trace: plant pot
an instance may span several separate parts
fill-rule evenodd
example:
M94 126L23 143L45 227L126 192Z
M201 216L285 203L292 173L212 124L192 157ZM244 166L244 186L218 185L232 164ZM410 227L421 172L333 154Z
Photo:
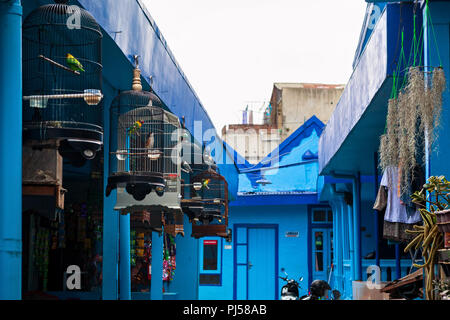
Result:
M436 216L436 221L440 232L450 232L450 210L442 210L444 211L439 211L435 212Z

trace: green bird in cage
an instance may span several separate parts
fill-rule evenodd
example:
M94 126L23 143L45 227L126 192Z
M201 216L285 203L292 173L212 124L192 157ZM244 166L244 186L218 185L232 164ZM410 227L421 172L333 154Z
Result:
M128 130L129 134L135 134L140 135L139 132L139 131L144 123L144 121L142 120L137 120Z
M85 72L85 71L82 64L72 55L69 53L67 53L66 57L66 61L69 67L72 71L80 71Z

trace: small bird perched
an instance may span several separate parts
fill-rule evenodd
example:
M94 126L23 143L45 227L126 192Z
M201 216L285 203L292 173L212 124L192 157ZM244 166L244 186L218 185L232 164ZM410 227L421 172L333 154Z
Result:
M190 166L187 161L183 160L185 161L182 161L181 166L181 170L182 170L187 173L192 173L193 171L191 167Z
M85 72L85 71L82 64L72 55L69 53L67 53L66 57L66 61L69 67L72 71L80 71Z
M139 137L139 131L144 123L144 121L142 120L136 120L133 125L128 129L129 134L137 134Z
M205 179L204 181L203 179L202 187L207 188L205 189L209 189L209 186L208 185L210 181L210 179Z
M154 144L154 134L152 133L150 133L146 141L145 147L148 151L148 158L150 158L152 160L157 160L160 156L160 151L158 150L153 150Z
M146 149L152 149L154 144L154 137L153 133L150 133L148 136L147 140L146 141L146 146L145 144Z

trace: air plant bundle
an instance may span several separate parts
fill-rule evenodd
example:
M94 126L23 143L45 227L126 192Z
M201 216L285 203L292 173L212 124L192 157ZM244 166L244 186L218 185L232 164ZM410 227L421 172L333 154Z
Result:
M398 166L398 158L399 154L398 150L398 116L397 99L390 99L388 105L387 124L386 133L381 136L380 143L380 165L383 170L387 168L388 166L393 165Z
M406 85L399 91L397 97L389 100L386 124L386 133L380 137L380 167L384 170L390 166L399 167L399 177L402 195L410 195L411 184L414 179L414 169L426 153L425 151L431 151L432 144L436 140L442 106L442 95L446 85L444 70L440 67L435 69L431 72L425 72L423 68L418 66L409 68ZM428 145L424 146L427 139Z

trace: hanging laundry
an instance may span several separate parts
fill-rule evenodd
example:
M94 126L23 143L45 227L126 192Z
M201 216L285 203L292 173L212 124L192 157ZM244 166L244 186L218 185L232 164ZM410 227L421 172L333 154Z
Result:
M412 235L405 232L408 229L412 229L412 226L421 222L421 217L419 211L413 206L411 211L408 206L402 203L398 191L398 183L399 179L398 174L398 169L394 167L388 167L384 172L380 186L380 188L387 188L387 201L385 211L383 229L383 237L388 240L404 242L408 242L412 239ZM375 203L380 208L383 206ZM382 190L380 197L383 197Z
M388 192L385 186L380 186L378 191L377 195L373 208L375 210L380 211L380 212L385 210L387 205Z
M399 195L397 191L398 179L398 172L397 168L393 167L388 167L385 171L382 178L381 185L388 189L388 193L386 209L385 213L384 220L390 222L397 222L402 223L413 224L421 221L420 213L416 209L413 213L408 212L406 206L401 204Z

